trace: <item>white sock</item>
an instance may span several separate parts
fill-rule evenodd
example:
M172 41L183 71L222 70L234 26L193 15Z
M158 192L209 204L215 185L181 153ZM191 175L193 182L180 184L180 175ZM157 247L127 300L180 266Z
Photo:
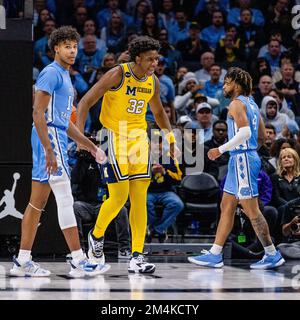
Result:
M213 244L213 245L209 251L213 254L216 255L221 254L223 249L223 246L217 245L218 244Z
M71 254L72 258L75 263L77 264L81 261L85 259L86 257L82 250L83 249L78 249L80 250L72 251Z
M266 247L264 247L265 253L269 255L275 255L276 253L276 249L274 245L275 244L272 244Z
M31 260L31 250L24 250L20 249L19 252L17 259L21 265L22 264L23 264L30 260Z

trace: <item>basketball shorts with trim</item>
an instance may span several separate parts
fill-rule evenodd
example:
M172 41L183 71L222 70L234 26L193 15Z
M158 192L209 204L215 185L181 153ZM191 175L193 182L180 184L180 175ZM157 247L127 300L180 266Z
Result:
M103 178L106 183L114 183L127 180L144 179L151 179L151 173L150 154L148 137L146 131L144 134L131 138L118 134L104 127L103 131L107 137L107 145L101 147L105 151L107 158L107 162L102 165L102 172Z
M32 180L37 181L43 183L48 183L51 178L57 179L58 177L63 176L64 172L70 179L68 160L67 150L68 142L68 138L65 130L60 129L55 127L48 126L48 136L50 140L57 161L58 169L55 173L49 175L46 170L46 164L45 151L43 146L40 140L37 132L35 127L32 128L31 140L32 148L33 167L32 168Z
M228 166L228 171L224 187L224 192L234 195L238 199L248 199L253 198L258 196L258 177L261 167L261 161L256 151L247 151L230 155Z

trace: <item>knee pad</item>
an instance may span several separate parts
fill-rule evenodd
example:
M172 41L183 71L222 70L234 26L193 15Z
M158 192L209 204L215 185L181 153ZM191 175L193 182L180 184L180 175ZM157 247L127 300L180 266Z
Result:
M55 197L57 205L58 217L59 225L62 230L73 227L76 227L77 225L73 207L74 202L71 189L70 181L67 176L67 179L63 179L50 182L50 185Z

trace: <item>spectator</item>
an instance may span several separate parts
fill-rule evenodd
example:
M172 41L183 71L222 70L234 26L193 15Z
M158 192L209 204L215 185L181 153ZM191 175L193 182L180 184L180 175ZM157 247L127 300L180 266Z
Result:
M154 13L152 12L148 12L144 17L141 28L141 34L144 35L157 39L158 39L159 35L160 29L158 25L158 21Z
M261 28L257 26L252 23L252 11L249 9L242 9L241 12L240 25L238 28L238 33L241 39L243 50L243 54L245 58L248 63L246 64L249 70L253 61L257 56L259 47L264 43L264 38L263 33Z
M188 68L184 66L180 66L182 67L179 67L176 73L175 78L173 82L175 87L175 93L178 94L178 87L179 83L183 80L183 77L187 74L188 70Z
M137 7L137 3L141 0L130 0L126 1L126 13L131 16L135 15L134 14L135 8ZM149 5L150 11L153 11L152 5L152 1L150 0L145 0L145 2L147 2L148 7Z
M220 39L215 52L216 61L221 64L227 69L233 66L239 66L243 65L241 61L245 58L244 57L241 47L241 40L239 36L237 36L237 31L235 25L231 25L226 27L226 32L225 37Z
M211 106L207 103L203 102L198 105L196 110L196 114L197 122L202 130L201 129L200 135L201 133L200 143L204 143L212 138L213 134L212 127L213 127L213 123L217 120L217 117L212 114L212 110Z
M149 6L148 2L144 0L141 0L137 2L137 3L131 24L133 26L134 26L138 34L139 33L142 31L142 27L143 21L144 21L147 14L147 13L151 12L151 6Z
M271 69L269 63L266 59L261 57L256 59L256 62L252 69L250 71L253 83L253 87L256 91L259 83L260 78L265 75L271 77Z
M282 80L278 81L280 82L275 83L276 88L283 94L287 102L288 106L294 113L298 122L300 121L300 101L299 86L300 84L294 80L294 75L295 71L293 65L290 63L284 63L281 67Z
M300 32L298 29L293 36L294 41L292 46L289 50L289 51L291 55L292 62L296 65L299 65L300 63ZM299 72L299 69L298 70Z
M162 7L159 13L158 14L159 20L159 24L161 27L162 28L167 30L168 34L172 31L171 30L172 26L176 23L176 15L174 9L174 4L173 0L163 0L162 3Z
M277 29L273 30L272 29L269 39L269 43L272 39L273 40L279 41L280 45L280 50L279 48L280 54L287 51L287 50L282 44L282 34L280 30L275 30ZM258 57L264 57L265 55L268 51L268 44L267 44L263 46L259 49Z
M160 82L160 95L162 102L164 102L169 103L173 105L175 97L175 92L173 83L171 78L164 73L167 65L165 64L167 63L165 58L161 57L155 70L155 73L158 78Z
M295 116L292 110L290 109L289 108L287 103L282 92L277 89L273 89L267 94L275 99L276 99L277 103L279 107L279 112L284 113L292 120L295 120Z
M78 94L79 97L77 98L81 98L89 88L88 84L86 82L83 78L81 74L77 71L72 68L74 67L70 67L70 75L73 86Z
M83 49L83 45L84 37L87 35L91 35L96 36L96 48L100 50L101 51L107 51L106 44L102 39L98 38L97 33L95 21L92 19L88 19L84 22L83 33L83 37L81 37L78 47L79 49Z
M217 10L213 12L212 19L212 25L209 26L203 29L201 33L201 39L207 42L211 50L213 51L215 50L220 39L225 35L224 20L223 14L221 10Z
M187 39L189 35L190 23L187 19L187 16L183 8L179 8L176 12L176 22L170 27L169 32L169 41L172 45L176 46L176 44L180 41Z
M200 125L195 121L185 123L184 129L183 140L182 147L183 145L182 159L180 167L184 177L185 176L191 174L194 172L199 172L203 171L204 165L204 158L198 155L202 155L204 149L203 140L200 144Z
M160 32L159 37L159 41L161 46L160 53L166 60L167 67L166 74L172 77L175 76L176 72L178 68L182 63L182 58L181 53L168 43L168 33L166 29L161 29Z
M197 94L203 87L202 85L200 86L197 79L196 78L195 74L191 72L188 72L183 78L183 80L179 83L178 88L178 94L175 98L174 104L175 110L176 110L178 115L190 115L191 113L191 109L190 107ZM217 106L217 102L215 99L210 99L210 101L213 100Z
M34 66L35 66L40 70L49 64L52 61L47 57L48 43L49 37L53 30L55 30L56 26L55 20L54 20L50 18L45 21L43 30L45 35L34 43Z
M200 39L200 27L197 22L192 22L189 26L188 34L187 38L178 42L176 48L181 52L183 60L185 61L185 65L192 71L196 70L199 64L199 58L203 53L208 51L209 49L207 42L204 41Z
M275 127L271 124L270 123L266 123L265 126L266 138L265 142L265 146L270 150L271 145L273 144L276 139L276 131Z
M282 65L288 63L286 64L291 64L293 65L291 53L289 51L285 51L280 55L280 59L279 64L280 70L277 70L273 75L273 81L275 84L281 80L282 80L282 76L281 69ZM296 82L300 82L300 72L298 69L294 74L294 79ZM296 71L296 68L295 69Z
M287 148L291 148L297 151L298 154L300 154L300 151L299 146L295 140L293 139L280 138L280 139L275 140L271 146L270 150L270 154L272 157L269 161L277 171L278 165L280 152L284 149Z
M227 7L228 3L227 3L223 5L224 2L228 2L228 0L199 0L199 1L194 11L194 17L198 23L202 26L200 27L204 28L208 27L211 24L213 13L214 12L221 9L225 14L226 10L225 7Z
M220 65L216 64L212 64L209 71L210 75L210 80L206 81L204 86L203 93L206 96L212 98L216 98L218 91L221 91L222 93L223 86L223 82L220 81L221 72L221 68Z
M266 31L275 29L284 30L285 34L286 45L289 46L291 43L290 39L292 38L291 18L291 12L289 8L288 7L290 1L288 0L277 0L275 4L276 5L270 4L270 5L265 15L266 17L267 22L266 27Z
M55 18L51 15L50 14L49 10L45 9L43 9L39 12L38 17L37 23L34 27L34 40L36 41L44 36L44 26L46 21L50 18L54 19Z
M209 73L211 65L215 63L215 57L214 53L208 51L208 52L203 53L201 56L200 61L202 68L196 71L195 74L196 77L200 83L200 84L204 85L205 82L211 79L209 78L211 77ZM222 69L220 80L222 83L224 80L224 78L227 72L226 70Z
M273 187L272 203L278 208L279 217L280 221L284 216L284 213L295 204L299 203L300 174L299 163L299 155L294 149L290 148L286 148L280 151L277 173L271 177L272 181ZM287 223L286 220L283 222Z
M257 26L262 27L264 26L265 20L263 15L261 11L257 9L254 9L251 5L251 0L237 0L237 3L239 7L235 7L229 10L228 17L227 16L228 23L234 24L238 26L240 23L241 10L244 9L250 9L252 12L252 23Z
M275 127L277 136L280 132L281 132L285 125L286 125L291 121L287 115L279 112L279 108L277 102L274 98L270 96L267 96L263 98L260 111L262 118L266 124L267 122L271 124Z
M108 24L108 25L102 28L101 31L101 38L106 44L108 51L116 54L121 52L125 50L126 28L124 24L122 19L122 15L118 12L113 12L111 15L111 19Z
M96 17L98 26L100 30L104 27L108 27L108 25L112 18L112 14L115 13L122 17L121 18L121 19L126 26L130 25L132 22L132 17L122 12L119 7L119 0L108 0L107 3L107 8L101 10L97 13Z
M211 139L205 142L204 147L205 145L205 156L204 171L214 176L219 183L221 179L222 180L226 171L227 173L227 167L229 159L229 152L223 153L220 157L213 161L207 157L207 152L210 150L208 149L217 148L222 145L228 141L228 129L226 121L222 120L216 120L213 125L213 135Z
M268 50L264 55L263 57L268 61L271 68L271 72L272 76L279 68L280 54L280 42L277 40L270 40L268 46Z
M112 53L108 53L103 57L102 66L105 70L108 70L116 66L117 64L116 56Z
M272 84L272 79L270 76L266 75L262 75L259 80L258 88L254 94L253 93L253 97L257 105L260 107L262 102L263 98L268 95L272 88L273 82Z
M183 202L175 192L174 187L180 183L182 177L182 173L177 160L173 160L169 155L162 155L162 141L155 141L159 139L151 139L151 150L153 158L159 160L152 165L152 176L151 183L148 189L147 198L148 220L148 228L151 234L157 233L160 242L165 242L167 239L167 230L175 221L177 215L183 210L184 206ZM161 218L156 211L156 205L159 204L164 208Z
M74 67L78 71L79 71L90 87L93 84L96 76L97 70L102 63L103 58L106 52L106 50L101 51L96 47L97 43L96 35L87 35L83 40L83 49L78 49L78 53Z
M88 18L88 13L86 7L82 6L78 6L75 10L75 12L72 20L71 25L76 28L76 29L81 36L83 36L84 32L83 33L84 25L85 22Z

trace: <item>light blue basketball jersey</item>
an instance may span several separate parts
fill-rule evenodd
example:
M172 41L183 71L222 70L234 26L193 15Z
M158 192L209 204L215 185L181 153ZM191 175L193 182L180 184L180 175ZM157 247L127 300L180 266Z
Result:
M235 150L230 152L236 154L239 150L243 151L248 150L256 150L258 145L257 138L258 140L258 132L260 112L258 107L251 96L249 97L240 95L236 99L241 101L246 107L246 111L249 124L251 132L251 136L245 143L240 145L235 148ZM233 138L236 134L238 130L237 126L234 120L231 116L227 116L228 132L228 136L229 140Z
M45 116L48 128L48 135L58 166L58 170L50 175L46 170L46 164L45 151L37 133L35 126L33 126L31 140L33 157L32 180L43 183L47 183L59 179L69 179L69 171L67 150L68 142L67 131L69 124L71 114L74 95L74 92L69 73L69 71L65 69L58 63L55 61L43 69L37 80L36 87L36 91L40 90L49 93L51 96L49 104L45 114Z
M59 128L65 130L69 127L69 122L72 110L73 101L74 97L74 92L72 84L70 77L69 71L64 68L58 63L55 60L54 62L45 67L40 73L36 83L36 91L41 90L49 93L51 97L47 110L45 114L47 125Z

